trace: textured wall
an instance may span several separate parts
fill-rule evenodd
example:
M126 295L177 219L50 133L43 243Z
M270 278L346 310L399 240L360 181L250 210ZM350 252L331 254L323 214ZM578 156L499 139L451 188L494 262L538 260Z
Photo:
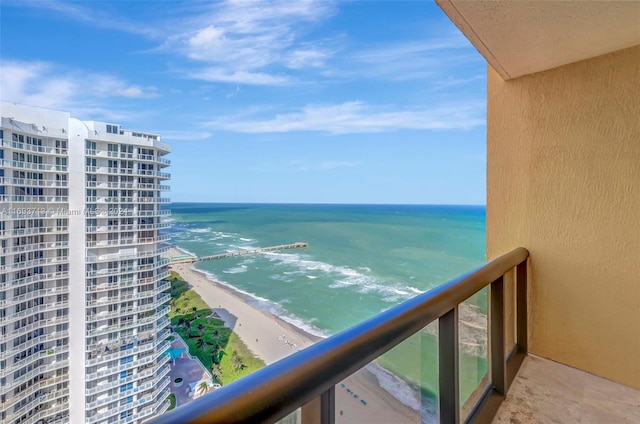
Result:
M534 353L640 389L640 45L632 48L505 82L494 70L489 69L488 83L487 214L487 257L493 258L520 245L531 251L530 322L530 350Z

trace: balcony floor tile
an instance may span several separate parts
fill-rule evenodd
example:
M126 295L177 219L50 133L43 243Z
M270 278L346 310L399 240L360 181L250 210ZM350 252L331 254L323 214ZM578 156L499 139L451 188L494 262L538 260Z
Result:
M602 423L615 424L640 423L640 391L602 378L574 368L530 354L525 360L506 398L492 422L499 424L560 423L579 423L583 424Z

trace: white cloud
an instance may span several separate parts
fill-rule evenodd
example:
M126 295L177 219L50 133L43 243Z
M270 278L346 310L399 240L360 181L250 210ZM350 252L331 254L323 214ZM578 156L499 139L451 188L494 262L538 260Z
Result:
M209 132L204 131L174 130L167 130L165 131L159 131L164 140L168 141L170 144L174 141L195 141L204 140L209 138L213 135Z
M281 0L262 1L227 1L214 3L208 11L202 13L196 18L185 18L184 23L175 27L189 29L168 36L163 48L183 55L191 60L205 64L201 69L192 65L183 73L191 78L217 82L258 85L280 85L294 82L290 75L286 75L287 70L297 70L321 66L332 53L317 42L304 41L304 36L310 23L326 18L332 14L333 8L331 2L316 0L290 2Z
M3 60L0 66L0 99L32 105L73 111L75 113L82 111L84 115L89 113L93 116L105 116L106 112L102 105L107 98L126 98L130 99L145 98L152 98L158 96L156 87L144 87L130 84L116 77L104 74L86 73L61 67L45 62L32 62ZM111 117L118 114L116 110L107 114Z
M322 67L330 54L326 51L311 47L306 49L295 50L290 53L286 59L287 66L292 69L300 69L314 67Z
M196 79L213 82L220 82L240 84L261 85L282 85L289 82L289 78L285 76L274 75L266 73L245 71L241 70L233 70L222 68L211 67L188 73L189 76Z
M159 28L151 25L145 25L138 22L131 21L122 16L115 16L111 11L102 10L96 7L100 3L96 2L92 2L90 7L86 6L90 3L58 1L59 0L48 0L46 1L25 1L5 3L3 7L13 6L34 8L40 11L51 11L68 17L74 20L88 24L94 27L112 29L120 31L152 37L159 37L162 33Z
M270 118L249 118L237 116L222 117L209 122L208 126L215 129L246 133L279 133L301 131L312 131L336 134L359 133L376 133L406 129L421 130L445 130L452 129L465 130L484 125L484 101L471 101L445 104L419 110L404 110L386 106L372 106L356 100L339 104L318 106L306 106L298 111L278 114Z
M474 61L482 61L481 57L475 52L468 41L462 36L458 34L439 34L416 41L407 41L390 44L369 46L364 49L353 52L347 59L347 63L342 66L343 72L348 76L370 77L398 81L421 79L441 79L443 74L459 73L461 68Z

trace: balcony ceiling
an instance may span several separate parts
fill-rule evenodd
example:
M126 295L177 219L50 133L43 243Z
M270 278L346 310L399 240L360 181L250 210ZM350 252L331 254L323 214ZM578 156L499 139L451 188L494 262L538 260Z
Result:
M546 70L640 44L640 1L481 1L459 0L437 0L438 4L487 60L492 67L501 74L504 80Z

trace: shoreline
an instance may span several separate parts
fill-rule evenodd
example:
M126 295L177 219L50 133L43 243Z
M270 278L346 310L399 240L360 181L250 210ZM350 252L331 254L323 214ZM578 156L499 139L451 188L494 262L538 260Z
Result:
M244 342L250 349L268 365L311 345L324 338L308 332L267 311L250 304L255 298L232 287L210 279L205 272L196 268L191 264L169 265L172 270L178 273L225 322ZM336 386L336 420L351 423L388 423L393 422L404 423L421 422L421 412L404 404L391 394L381 387L377 377L365 367L346 379ZM176 246L171 246L166 256L181 256L194 254Z

